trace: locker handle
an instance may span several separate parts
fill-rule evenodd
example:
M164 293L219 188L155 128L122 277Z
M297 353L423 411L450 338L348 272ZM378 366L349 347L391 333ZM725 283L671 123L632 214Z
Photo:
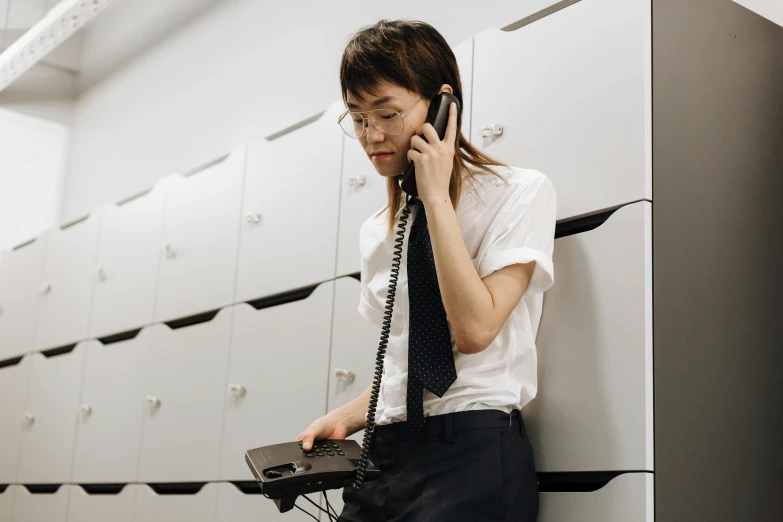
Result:
M258 224L261 220L262 217L260 213L256 212L257 213L248 213L244 216L249 224Z
M92 412L92 407L86 404L82 404L79 408L80 412L85 415L90 415Z
M485 124L480 126L481 137L486 137L501 136L503 133L503 126L495 124Z
M103 282L106 280L106 274L104 268L101 266L99 266L97 271L98 281Z
M353 176L349 177L347 184L350 186L361 186L365 185L366 181L366 176L361 175L359 176Z
M339 380L347 382L353 382L355 378L355 373L351 371L343 369L335 369L334 373L336 378Z
M243 397L246 395L247 391L246 387L242 385L238 384L230 384L229 389L232 394L237 397Z
M161 400L156 397L152 396L147 396L146 399L147 403L152 407L158 409L156 408L160 408L161 404Z
M45 295L51 292L52 286L51 282L42 282L39 288L41 295Z
M35 420L35 416L31 413L27 412L28 413L24 413L24 419L28 424L32 424Z
M171 245L172 244L166 243L164 246L164 252L166 256L167 259L176 259L176 253L173 249Z

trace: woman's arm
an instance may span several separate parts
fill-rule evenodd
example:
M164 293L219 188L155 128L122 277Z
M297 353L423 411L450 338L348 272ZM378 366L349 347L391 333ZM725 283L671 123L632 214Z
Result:
M372 385L371 383L363 393L348 403L332 411L331 413L341 419L346 427L349 436L365 428L366 424L366 414L369 408Z
M455 212L449 196L435 198L422 199L426 211L428 227L442 299L449 323L453 329L457 348L461 353L472 354L482 352L495 338L526 290L536 262L508 266L494 272L481 280L467 250Z

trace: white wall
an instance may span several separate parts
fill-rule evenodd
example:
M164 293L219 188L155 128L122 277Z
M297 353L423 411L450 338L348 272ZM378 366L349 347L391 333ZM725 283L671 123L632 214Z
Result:
M0 109L0 250L11 247L35 237L45 230L57 224L61 206L69 132L64 125Z
M777 24L783 26L783 1L779 0L733 0L737 3L772 21Z
M193 21L159 44L134 57L127 65L96 83L96 70L106 68L100 50L118 43L118 34L128 36L130 20L144 39L146 12L152 13L148 23L155 27L157 16L163 16L159 0L138 0L113 4L85 33L83 73L88 87L77 102L74 114L71 156L61 220L67 222L84 215L105 201L115 201L143 190L168 173L188 170L227 152L246 139L266 136L324 110L340 97L338 67L341 53L350 35L360 27L385 17L419 19L429 22L454 46L486 29L507 25L556 2L549 0L479 2L462 0L447 3L404 0L384 4L350 1L267 2L256 0L227 0L211 7L210 0L199 0L200 11Z

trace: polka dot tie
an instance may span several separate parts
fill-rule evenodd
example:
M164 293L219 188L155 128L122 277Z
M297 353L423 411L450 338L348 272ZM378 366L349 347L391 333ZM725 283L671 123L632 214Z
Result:
M408 291L410 305L407 398L407 417L412 433L419 433L424 424L423 403L423 388L427 389L440 398L457 378L446 314L441 297L424 206L418 197L411 199L407 205L416 210L410 232L407 253Z

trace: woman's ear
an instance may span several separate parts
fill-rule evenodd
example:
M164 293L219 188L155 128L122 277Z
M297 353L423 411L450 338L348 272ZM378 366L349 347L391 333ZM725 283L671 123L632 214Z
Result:
M453 92L452 87L448 84L443 84L440 89L439 92L439 94L443 92L447 92L451 94L453 94Z

